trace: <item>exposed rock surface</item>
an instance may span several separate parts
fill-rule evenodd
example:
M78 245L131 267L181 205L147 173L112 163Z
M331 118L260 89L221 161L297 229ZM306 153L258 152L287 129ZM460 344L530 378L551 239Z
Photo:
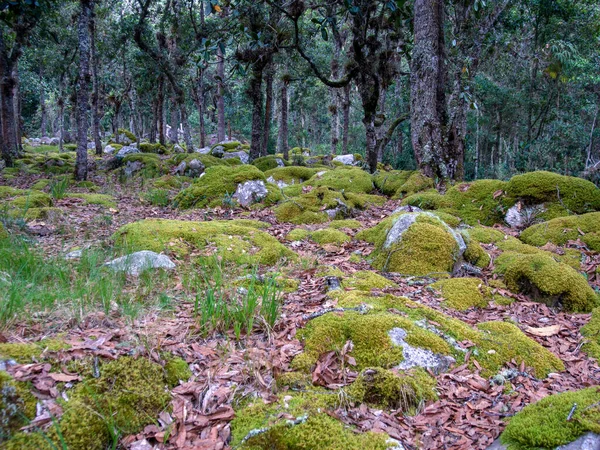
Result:
M133 154L141 153L139 149L134 146L130 145L129 146L125 146L123 147L117 152L116 157L119 158L123 158L128 155Z
M105 263L106 266L116 271L126 271L128 275L137 276L145 270L161 268L164 269L171 270L175 268L175 264L167 256L150 251L143 250L121 257L109 262Z
M455 360L451 357L442 355L435 354L431 350L414 347L409 344L404 340L407 336L406 330L400 328L392 328L388 334L393 344L402 347L404 360L397 366L397 369L404 370L410 369L415 367L419 367L432 370L436 374L446 371Z
M234 193L233 198L237 200L240 205L246 207L253 203L258 202L264 198L268 193L265 183L261 180L253 180L238 184L235 194Z
M341 163L345 165L354 165L356 162L355 156L352 154L347 154L345 155L339 155L333 158L333 161L336 161Z
M239 158L240 160L243 164L248 164L249 162L249 155L244 151L238 151L234 152L227 152L223 154L222 158L225 159Z

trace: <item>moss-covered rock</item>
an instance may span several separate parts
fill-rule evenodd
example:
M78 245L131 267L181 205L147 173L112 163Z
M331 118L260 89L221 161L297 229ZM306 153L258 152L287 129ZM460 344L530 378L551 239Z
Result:
M462 233L463 237L465 240L467 246L465 251L463 257L467 262L481 268L485 268L488 267L491 261L491 258L487 251L483 248L477 240L473 238L467 233Z
M553 306L560 304L570 311L590 311L599 304L598 296L591 288L584 277L575 270L566 264L555 261L551 256L544 254L521 254L513 252L505 252L496 259L496 271L504 275L505 284L512 290L529 293L535 298Z
M133 143L137 141L137 137L130 131L124 128L119 128L117 131L118 135L122 135L126 137L130 142L131 143Z
M528 450L553 449L574 441L586 432L591 431L598 433L600 429L600 387L591 387L582 390L550 395L535 403L527 406L511 418L505 430L501 436L501 440L511 450ZM567 420L575 404L577 405L571 420Z
M434 187L434 183L432 179L424 175L419 171L413 171L409 176L405 182L397 189L394 195L394 198L403 198L407 196L412 194L430 189Z
M179 153L171 157L167 162L170 166L176 166L185 161L188 165L193 159L199 160L203 164L205 168L216 166L226 166L239 165L239 160L233 159L223 159L215 157L211 155L194 153L190 154L186 153Z
M333 229L322 229L310 232L310 238L314 241L319 244L342 244L350 241L350 237L341 231Z
M342 282L343 288L355 289L368 292L372 289L384 289L390 287L396 287L395 283L376 273L371 271L357 271L348 277L344 277Z
M290 166L284 167L274 168L265 172L265 177L271 181L281 185L285 184L286 185L301 184L313 177L320 170L312 168L300 166Z
M192 181L192 178L187 177L183 176L171 175L166 175L154 180L151 184L156 188L172 190L179 190L181 189Z
M241 263L255 263L272 265L282 258L294 258L295 254L266 232L260 230L260 223L254 224L255 221L237 220L201 222L153 219L149 219L128 224L120 228L113 236L116 244L124 247L129 251L149 250L157 252L165 251L178 255L187 254L193 249L200 249L220 255L226 261L231 261Z
M128 164L133 164L137 163L142 165L142 173L144 176L151 177L158 176L162 174L166 171L159 156L157 154L149 153L135 153L133 154L128 154L123 158L122 163L126 168Z
M491 292L489 288L483 284L483 281L477 278L452 278L438 281L431 286L435 289L439 291L445 300L443 304L447 307L458 310L466 310L475 307L486 307L491 299Z
M373 183L379 191L385 195L390 196L394 195L398 190L399 188L403 186L411 175L413 175L414 171L396 170L392 170L390 171L380 171L373 175Z
M426 213L400 213L386 218L373 228L359 232L356 237L375 244L372 266L380 270L420 276L452 272L455 264L460 259L464 244L461 237L439 218L434 215Z
M329 228L336 229L345 229L356 230L361 229L362 225L358 220L352 219L346 219L344 220L334 220L329 223Z
M263 172L251 165L245 165L236 167L224 166L214 166L206 169L204 176L194 181L192 185L182 191L176 196L174 201L177 206L184 209L195 207L198 208L221 205L226 196L232 196L236 191L238 184L248 181L257 180L266 181Z
M260 157L254 160L250 163L255 166L261 170L261 171L266 172L273 169L286 166L288 163L283 160L283 159L278 157L274 155L267 155L269 156Z
M168 148L165 146L159 143L151 143L143 142L145 143L140 143L138 147L141 152L144 153L165 154L169 152Z
M576 216L560 217L529 227L521 233L520 237L525 243L537 246L542 246L549 242L559 245L564 245L570 240L575 240L579 239L587 245L591 250L600 251L600 212L595 212Z
M372 192L374 188L372 179L368 172L358 168L346 166L342 166L321 174L317 174L307 181L305 184L315 187L326 187L339 192L347 192L367 194Z

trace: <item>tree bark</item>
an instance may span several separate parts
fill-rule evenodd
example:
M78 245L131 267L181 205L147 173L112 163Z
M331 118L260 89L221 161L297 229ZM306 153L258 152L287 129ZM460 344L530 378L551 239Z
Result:
M265 117L263 139L261 147L261 156L267 156L268 152L271 124L272 119L273 101L273 80L275 69L272 63L267 67L265 79L266 88L265 113Z
M164 77L159 75L158 86L157 110L158 124L159 142L162 146L166 144L165 135L165 125L164 102Z
M178 131L179 123L177 106L179 106L177 101L174 97L171 100L173 104L171 111L170 121L171 129L170 141L173 145L178 143Z
M13 103L12 93L16 82L13 77L13 61L7 49L2 29L0 27L0 119L2 130L1 136L2 158L7 166L11 167L19 154L19 149L17 140L17 136L15 111Z
M90 24L93 8L93 0L80 0L81 9L79 17L78 37L79 43L79 74L77 102L77 119L78 143L76 159L75 174L76 180L81 181L87 179L87 157L88 107L89 97L88 88L90 81L90 71L89 71L91 44L90 33Z
M40 128L40 133L41 137L47 137L47 110L45 98L45 89L43 83L43 69L40 68L39 76L40 82L40 111L41 115Z
M198 69L197 92L197 104L199 119L200 148L204 148L206 145L206 139L205 120L204 116L205 110L204 81L204 73L205 69L201 67Z
M343 118L342 141L342 147L341 154L348 154L348 136L349 132L350 110L351 101L350 97L351 85L349 82L344 88L343 113Z
M216 98L217 108L217 141L221 142L225 140L225 131L226 127L225 120L224 92L225 64L225 58L219 46L217 49L217 94Z
M263 132L263 106L262 83L262 75L264 66L260 63L255 63L251 70L251 75L248 92L252 105L252 120L251 143L249 156L251 161L261 156L261 148Z
M444 2L440 0L415 0L414 9L414 45L411 63L411 138L416 161L423 173L428 176L446 178L447 172L444 162L445 149L443 136L446 122L445 85L445 48L443 28L444 20Z
M280 133L279 144L279 152L282 153L285 161L289 160L288 130L288 96L287 87L288 83L287 80L283 80L281 85L281 89L280 93L281 97L280 126L279 135Z
M91 56L92 95L91 101L92 107L92 132L96 155L102 155L103 151L100 136L100 125L99 102L99 84L97 75L99 62L96 50L96 39L95 14L92 12L90 23Z

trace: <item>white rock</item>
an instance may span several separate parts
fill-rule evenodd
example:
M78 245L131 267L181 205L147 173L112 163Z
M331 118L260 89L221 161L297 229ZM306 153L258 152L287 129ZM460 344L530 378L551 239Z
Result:
M116 271L126 271L128 275L137 276L144 270L162 268L162 269L171 270L177 266L167 256L150 251L143 250L121 257L109 262L105 263L106 266Z
M69 260L81 258L83 250L79 249L80 250L75 250L70 252L65 255L65 259Z
M353 165L356 163L355 158L353 154L347 154L345 155L339 155L333 158L333 161L341 162L342 164L347 165Z
M393 344L402 347L404 360L395 368L402 370L407 370L416 367L420 367L430 369L435 373L441 373L448 369L455 360L451 357L433 353L431 350L414 347L405 341L407 334L405 330L401 328L392 328L388 333Z
M523 228L532 224L534 218L545 210L544 205L542 204L530 206L524 206L520 201L508 210L505 216L505 222L512 228Z
M233 198L237 200L240 205L246 207L253 203L258 202L267 196L268 192L264 182L261 180L253 180L238 184L237 189L233 197Z
M123 158L128 155L131 154L135 154L140 153L140 150L133 146L125 146L120 149L116 155L117 158Z
M238 157L242 163L243 164L248 164L249 160L249 154L244 151L238 151L234 152L225 152L222 157L224 159L229 159Z
M209 154L210 152L210 147L204 147L202 148L195 148L194 152L201 154Z
M110 145L106 145L103 151L106 154L111 154L115 152L115 148Z
M185 153L185 149L180 145L179 144L175 144L173 148L173 151L176 153Z

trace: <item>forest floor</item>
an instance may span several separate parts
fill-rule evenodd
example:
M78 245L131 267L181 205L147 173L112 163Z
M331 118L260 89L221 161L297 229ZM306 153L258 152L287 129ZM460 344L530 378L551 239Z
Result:
M48 427L61 413L60 399L71 384L82 379L68 368L70 361L90 356L111 359L138 353L158 363L166 351L187 361L194 376L170 389L171 403L153 423L134 435L119 436L121 446L138 450L153 448L227 449L231 438L230 424L242 399L258 395L268 404L287 392L276 386L277 375L290 371L291 360L304 349L295 334L306 325L310 315L335 306L336 301L328 296L328 286L321 269L335 267L348 276L357 271L373 270L365 260L374 246L354 239L347 243L320 245L308 240L293 243L284 238L296 226L277 222L271 209L253 210L219 207L184 211L149 205L139 196L146 186L138 179L122 185L102 174L91 177L101 193L110 193L116 201L116 206L86 205L78 198L62 198L52 205L62 211L61 217L30 221L21 231L47 257L60 258L74 248L109 247L111 235L123 225L147 218L198 221L239 218L261 220L271 225L264 230L300 256L299 262L288 262L275 268L300 282L296 291L284 293L279 319L273 328L255 325L252 333L237 339L233 330L203 335L190 293L183 285L180 269L190 264L189 257L174 258L177 268L150 290L165 293L170 299L166 305L142 299L140 308L125 310L118 305L76 312L67 307L18 315L6 323L0 335L0 342L27 343L57 337L69 347L44 353L32 361L11 366L8 371L18 380L31 382L39 402L44 404L26 430ZM497 294L516 300L504 306L491 301L488 306L459 311L444 306L442 298L426 286L434 280L383 273L396 286L372 291L373 296L388 294L403 296L472 325L488 321L512 321L531 338L559 357L566 369L542 379L535 378L523 364L507 363L519 372L507 385L496 385L481 374L470 350L446 372L436 375L438 399L419 405L414 416L401 411L364 405L341 404L327 414L361 431L383 432L402 443L405 448L486 449L503 431L508 417L549 394L600 384L600 366L582 351L581 327L589 321L590 314L567 313L547 306L521 294L504 291ZM336 358L322 359L312 376L313 383L335 391L356 378L357 373L347 369ZM401 204L389 199L383 206L372 206L356 215L362 229L374 226ZM582 271L593 273L600 263L600 257L573 242L568 245L583 252ZM0 180L1 184L27 190L40 175L20 175L10 180ZM478 275L484 285L495 278L493 262ZM130 276L125 287L133 292L138 280ZM495 227L508 235L518 234L509 228ZM591 276L590 284L598 289L600 280ZM89 192L74 187L69 192ZM358 230L344 230L352 237ZM358 251L363 259L351 258Z

